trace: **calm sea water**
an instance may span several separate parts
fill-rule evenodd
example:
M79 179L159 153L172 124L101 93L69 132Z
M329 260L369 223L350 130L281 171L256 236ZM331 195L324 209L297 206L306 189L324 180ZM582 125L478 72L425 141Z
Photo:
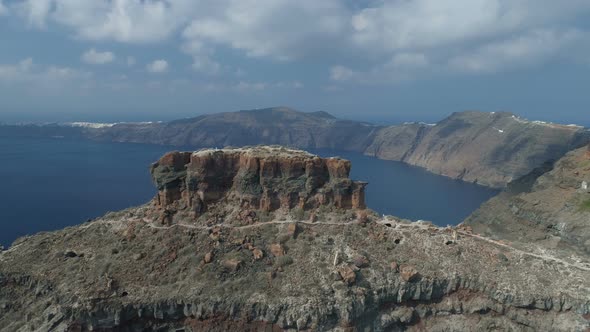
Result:
M152 145L107 143L53 139L24 139L0 138L0 243L6 247L19 236L75 225L106 213L145 203L154 196L155 191L149 176L149 165L172 148ZM314 151L323 156L338 155L353 161L352 178L370 182L367 191L367 204L373 209L381 213L394 215L405 218L431 220L440 225L457 224L485 201L494 195L496 191L430 174L421 169L396 162L384 161L353 153L336 153L329 151Z

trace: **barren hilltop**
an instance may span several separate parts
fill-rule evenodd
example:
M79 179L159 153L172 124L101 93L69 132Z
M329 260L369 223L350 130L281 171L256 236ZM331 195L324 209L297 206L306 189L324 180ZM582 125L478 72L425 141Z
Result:
M349 180L350 162L335 158L324 159L305 152L279 147L258 147L169 153L152 165L152 175L159 194L146 205L110 214L79 226L19 239L8 251L0 252L0 330L11 331L170 331L275 331L286 330L333 331L477 331L500 330L529 331L586 331L590 326L590 262L587 255L563 247L556 251L547 250L546 243L525 242L513 243L496 234L492 237L474 232L470 226L439 228L425 222L413 223L393 217L378 216L364 207L364 183ZM576 161L584 168L590 157L582 153ZM555 184L538 179L536 187ZM580 216L588 216L588 210L579 210ZM468 223L478 230L480 224Z

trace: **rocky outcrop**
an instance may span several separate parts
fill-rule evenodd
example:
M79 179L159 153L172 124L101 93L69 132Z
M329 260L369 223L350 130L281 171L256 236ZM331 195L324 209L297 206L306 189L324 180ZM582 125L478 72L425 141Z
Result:
M286 108L274 108L204 115L194 118L158 123L121 123L107 126L103 125L79 127L63 126L0 126L0 136L11 135L15 136L38 135L73 137L86 137L92 140L160 144L201 148L271 144L307 149L328 149L357 152L383 159L399 161L422 167L437 174L493 187L504 187L507 183L524 175L548 161L555 161L571 150L579 147L590 140L590 133L583 127L524 120L510 113L463 112L455 113L435 124L412 123L390 126L379 126L362 122L338 119L324 112L305 113Z
M565 253L575 253L590 257L590 193L587 186L590 181L590 151L587 146L569 153L554 164L548 164L526 176L509 184L507 190L485 203L463 222L479 233L496 238L523 244L532 243L541 244L549 250L554 250Z
M168 216L179 211L188 211L197 219L218 203L231 204L256 215L256 211L271 212L281 209L288 211L294 209L305 211L316 210L323 206L332 206L339 209L365 209L365 187L367 183L348 179L351 166L349 161L337 158L322 158L305 152L278 147L267 147L208 149L195 152L169 152L151 167L152 178L158 189L158 194L153 203L159 210L165 210Z
M338 159L322 159L303 152L271 147L244 149L205 150L194 153L170 152L153 166L152 173L160 192L152 203L110 214L82 225L18 239L9 250L0 252L0 331L166 331L170 330L199 331L307 330L312 331L488 331L503 330L526 331L584 331L590 328L590 265L585 257L571 254L560 256L532 243L525 249L473 233L469 227L439 228L424 222L413 223L356 209L353 197L354 185L348 178L351 163ZM278 209L265 220L256 220L251 213L268 206L258 195L272 189L278 196ZM292 208L291 204L313 208L315 217L303 220L279 213L303 208ZM195 209L194 199L199 198L205 213L197 218L182 211ZM159 212L176 210L170 225L162 225ZM247 224L235 223L234 218L254 218ZM344 185L348 189L338 199L337 190ZM222 214L237 209L238 214ZM319 193L325 194L325 199L317 199Z

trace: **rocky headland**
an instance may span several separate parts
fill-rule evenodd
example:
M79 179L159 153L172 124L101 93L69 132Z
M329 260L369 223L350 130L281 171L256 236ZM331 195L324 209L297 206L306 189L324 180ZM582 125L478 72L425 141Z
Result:
M570 152L554 164L549 163L535 170L526 176L509 184L505 191L485 203L464 222L477 232L494 238L508 240L518 244L535 243L544 247L550 252L567 255L572 252L590 257L590 145Z
M519 178L547 162L553 162L562 157L565 153L590 141L590 132L583 127L525 120L511 113L499 112L488 113L471 111L455 113L435 124L411 123L389 126L380 126L358 121L342 120L324 112L303 113L284 107L213 114L167 122L101 124L74 123L65 125L25 126L0 126L0 136L18 136L83 138L101 141L143 143L199 148L275 144L303 149L327 149L357 152L383 159L399 161L424 168L433 173L501 189L509 182Z
M146 205L112 213L78 226L18 239L9 250L0 252L0 331L228 331L297 331L484 331L501 330L524 331L586 331L590 326L590 261L582 252L568 251L566 255L548 251L543 244L521 242L517 245L481 235L467 226L439 228L425 222L413 223L393 217L379 216L364 207L363 190L366 183L349 180L350 162L335 158L325 159L300 151L277 147L258 147L169 153L152 165L151 172L159 193Z

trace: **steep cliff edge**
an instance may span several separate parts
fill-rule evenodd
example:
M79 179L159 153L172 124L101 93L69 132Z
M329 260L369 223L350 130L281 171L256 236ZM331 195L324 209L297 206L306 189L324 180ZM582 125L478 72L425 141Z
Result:
M287 211L295 209L301 213L329 207L340 209L365 209L365 182L353 181L349 179L351 165L349 161L337 158L323 158L301 151L275 146L260 146L247 148L206 149L196 152L174 152L167 154L151 167L152 178L158 189L158 194L154 201L156 208L162 212L161 220L166 223L173 223L175 218L183 220L205 218L213 214L230 218L238 216L231 215L246 209L252 223L257 214L263 213L267 215L280 209ZM234 211L227 211L227 206L232 207Z
M590 141L590 135L584 128L572 125L568 126L534 121L527 121L509 113L459 112L433 125L417 124L390 127L380 130L376 135L374 143L364 152L382 159L399 160L412 165L423 167L434 173L466 181L499 188L511 181L521 177L548 161L555 161L571 150L577 148Z
M524 120L510 113L459 112L435 124L412 123L390 126L379 126L361 122L338 119L324 112L304 113L283 107L213 114L169 122L101 124L71 124L67 126L0 126L0 136L45 136L84 137L98 141L144 143L202 148L264 144L269 145L273 144L306 149L328 149L357 152L383 159L399 161L425 168L433 173L497 188L504 187L507 183L524 175L548 161L555 161L569 151L590 141L590 132L583 127Z
M143 206L109 214L84 225L18 239L8 251L0 252L0 331L74 331L103 330L140 331L182 330L187 331L267 330L354 331L451 330L584 331L590 327L590 265L585 256L554 257L532 243L525 250L472 233L468 228L438 228L426 223L412 223L391 217L382 218L363 208L361 196L355 197L355 182L348 180L349 162L337 159L322 159L300 151L268 147L169 153L151 167L159 191L156 199ZM264 191L276 191L279 205L265 204ZM162 219L163 211L169 211L171 218ZM337 194L342 182L347 189Z
M582 255L590 255L590 145L569 153L553 165L549 164L510 184L507 190L484 204L468 218L463 222L478 232L495 238L513 241L517 243L529 243L534 242L544 246L549 250L564 252L577 252Z

